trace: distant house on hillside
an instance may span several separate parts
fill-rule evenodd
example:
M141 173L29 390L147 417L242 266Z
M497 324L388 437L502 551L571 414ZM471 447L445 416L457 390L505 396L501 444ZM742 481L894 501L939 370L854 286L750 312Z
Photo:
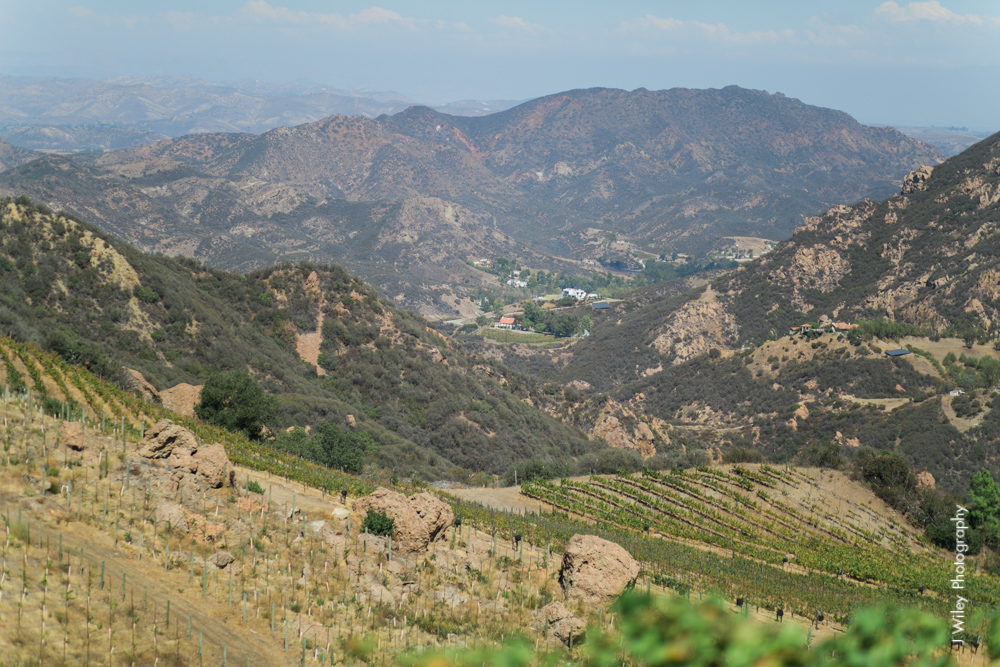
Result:
M858 327L858 324L851 324L840 322L835 322L832 326L835 330L840 331L847 331Z
M610 304L604 300L599 302L592 303L592 308L595 310L605 310L610 308Z
M502 316L499 320L494 326L494 328L501 329L513 329L515 324L515 318L511 316Z
M528 283L522 280L511 278L506 281L506 285L518 288L523 288L527 287Z
M574 298L578 301L581 301L587 298L587 293L585 290L573 288L564 288L562 291L563 296L566 297L566 296Z
M911 351L907 349L896 349L890 350L885 351L885 354L890 357L898 357L906 355L911 354Z

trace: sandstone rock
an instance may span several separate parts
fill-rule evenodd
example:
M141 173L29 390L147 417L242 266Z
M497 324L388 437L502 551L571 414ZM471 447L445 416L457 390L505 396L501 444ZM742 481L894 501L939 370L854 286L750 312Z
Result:
M571 613L562 602L557 601L549 604L538 611L535 627L540 630L550 632L557 639L567 645L571 643L576 644L582 639L586 628L586 623Z
M82 451L87 448L83 425L81 422L70 422L61 422L60 426L59 437L61 442L74 451Z
M926 190L928 186L928 181L933 171L933 167L925 165L911 172L903 179L902 194L909 194L920 191Z
M221 444L216 443L205 447L200 447L194 455L197 465L197 476L210 488L220 488L225 484L227 471L232 469L224 448Z
M164 419L159 421L146 431L145 436L140 444L139 455L145 458L154 459L162 459L170 457L176 448L184 449L190 452L197 451L199 444L197 439L191 431L183 427L175 425L171 420Z
M326 521L321 520L317 520L313 521L310 521L305 524L304 531L307 536L314 538L319 538L323 535Z
M214 565L219 569L224 569L230 565L235 559L231 553L227 551L218 551L209 558L209 562Z
M936 484L936 480L932 474L926 471L916 473L916 478L917 488L935 488Z
M369 586L367 591L369 603L375 605L394 605L396 600L392 592L380 584L376 583Z
M162 404L162 399L159 393L153 385L147 381L139 371L128 368L124 368L128 376L129 389L140 395L143 399L153 403Z
M356 419L354 415L348 414L345 419L346 425L352 428L356 426Z
M183 511L178 505L165 501L161 501L154 510L153 516L155 524L167 524L173 529L186 534L188 531L188 524Z
M181 383L171 388L164 390L160 394L164 407L182 416L191 418L195 417L194 408L200 401L200 393L203 385L192 385L185 383Z
M624 548L612 542L594 536L582 535L574 535L566 545L558 580L569 598L581 599L588 605L604 605L616 598L627 588L633 586L641 567Z
M447 586L434 592L432 596L434 600L443 602L453 609L469 601L469 598L453 586Z
M353 508L356 519L356 524L360 529L368 510L383 512L394 520L394 537L393 546L401 552L413 553L426 550L430 540L430 535L427 527L404 495L384 488L379 488L375 492L354 501Z
M454 523L454 513L450 506L429 493L424 492L410 496L409 501L411 506L424 523L427 528L430 540L445 539L447 528Z
M345 508L340 507L336 507L331 511L331 515L333 519L340 520L345 520L350 516L350 512Z

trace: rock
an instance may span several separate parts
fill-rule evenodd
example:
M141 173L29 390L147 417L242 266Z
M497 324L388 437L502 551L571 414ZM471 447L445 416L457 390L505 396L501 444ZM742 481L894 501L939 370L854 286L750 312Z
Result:
M462 593L456 588L452 586L447 586L439 590L435 591L432 596L434 600L443 602L453 609L469 601L469 597Z
M331 515L333 519L337 520L342 521L346 519L350 516L350 511L345 508L340 507L336 507L331 511Z
M230 565L235 559L231 553L227 551L218 551L209 558L208 561L219 569L224 569Z
M586 623L571 613L562 602L557 601L549 604L538 611L535 626L539 630L551 632L555 638L567 645L580 643L586 630Z
M923 166L911 172L903 179L902 194L909 194L920 191L926 190L928 186L928 181L933 171L933 167L927 166Z
M394 595L386 588L383 585L376 583L370 585L367 592L369 599L369 603L375 605L394 605L396 600Z
M936 485L936 481L933 475L926 471L916 473L916 484L918 489L927 488L933 489Z
M128 386L126 388L140 395L144 400L158 404L162 404L162 399L159 393L155 387L145 379L143 375L138 371L130 368L124 368L128 376L127 381Z
M345 418L345 422L347 426L352 427L352 428L356 426L356 419L354 415L348 414Z
M203 385L192 385L185 383L181 383L173 387L160 392L161 399L164 407L182 416L191 418L195 417L194 408L200 401L200 393Z
M59 440L74 451L83 451L87 446L85 440L84 428L82 422L60 422Z
M424 523L427 528L430 540L445 539L447 528L454 524L454 513L450 506L429 493L423 492L410 497L408 502Z
M170 457L174 450L178 448L192 452L197 450L199 446L197 438L189 429L175 425L170 419L164 419L157 422L146 432L139 449L139 456L150 459L165 459Z
M616 598L627 588L634 584L641 567L624 548L617 544L594 536L584 535L574 535L566 545L558 580L569 598L582 600L589 606L604 605Z
M379 488L375 492L354 501L353 508L359 530L368 511L383 512L394 520L394 535L393 546L401 552L415 553L426 550L430 540L428 528L404 495L385 488Z
M221 444L215 443L206 447L200 448L194 455L197 465L197 476L210 488L220 488L226 483L227 470L233 469L224 448Z
M153 516L155 524L167 524L174 530L185 534L189 531L188 523L183 511L178 505L165 501L161 501L154 510Z
M322 520L317 520L313 521L310 521L305 524L304 531L307 536L314 538L321 538L324 532L326 522Z

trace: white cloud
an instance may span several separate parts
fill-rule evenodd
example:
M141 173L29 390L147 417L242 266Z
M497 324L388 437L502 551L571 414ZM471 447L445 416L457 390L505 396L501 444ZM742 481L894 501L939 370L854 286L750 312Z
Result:
M74 18L90 18L95 16L94 12L86 7L78 6L70 7L68 11Z
M490 20L495 25L531 36L552 35L553 31L539 24L529 22L518 16L508 16L502 15Z
M672 18L663 18L651 15L622 23L621 31L628 33L670 33L681 36L693 35L709 41L740 45L769 44L795 41L796 37L794 30L772 30L743 32L733 31L724 23L710 24L697 21L684 21Z
M416 19L405 17L394 11L375 6L362 10L355 14L343 15L335 12L329 13L318 13L296 10L280 6L273 6L265 0L251 0L239 10L240 15L251 20L282 25L318 25L332 28L339 31L353 31L368 27L400 26L410 28L416 27L418 22Z
M882 17L891 22L916 22L925 21L941 23L981 25L985 23L996 23L997 19L990 17L985 17L975 14L958 14L943 6L936 0L932 0L925 2L911 2L902 7L892 0L888 0L875 9L875 15Z

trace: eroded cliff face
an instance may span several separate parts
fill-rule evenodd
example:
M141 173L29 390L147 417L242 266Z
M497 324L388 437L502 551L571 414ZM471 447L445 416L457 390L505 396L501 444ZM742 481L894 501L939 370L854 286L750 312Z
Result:
M696 300L688 302L675 313L654 339L652 345L660 354L673 354L672 363L676 365L708 352L713 348L724 350L730 349L737 333L736 320L711 288L707 288L703 294Z

